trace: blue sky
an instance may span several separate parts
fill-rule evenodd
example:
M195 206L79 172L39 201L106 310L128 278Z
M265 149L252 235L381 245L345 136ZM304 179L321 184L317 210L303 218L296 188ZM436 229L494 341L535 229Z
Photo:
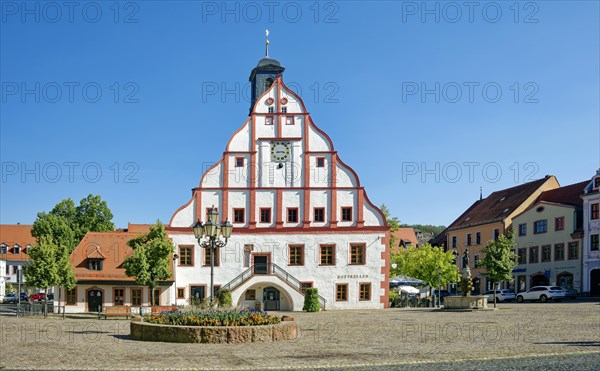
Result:
M205 1L75 2L71 9L62 2L0 2L1 143L0 223L33 223L38 211L46 211L63 198L81 199L89 193L100 194L112 210L117 227L129 223L168 222L173 212L190 198L192 188L197 186L203 169L219 159L230 136L246 120L249 106L247 90L249 73L264 54L264 29L270 28L270 54L285 66L284 80L301 94L316 124L330 135L342 160L355 169L374 204L385 204L404 223L448 224L478 198L482 186L483 195L552 173L563 186L590 178L600 166L599 25L600 12L598 1L476 2L469 8L462 2L237 2Z

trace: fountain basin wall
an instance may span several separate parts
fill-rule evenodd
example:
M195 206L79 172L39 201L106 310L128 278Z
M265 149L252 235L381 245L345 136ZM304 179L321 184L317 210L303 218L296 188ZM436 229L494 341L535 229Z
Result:
M448 296L444 298L444 309L487 309L488 296Z
M298 335L298 326L296 322L286 321L276 325L254 326L182 326L155 324L132 320L130 326L130 334L133 339L145 341L170 342L181 343L237 343L260 342L268 342L295 339Z

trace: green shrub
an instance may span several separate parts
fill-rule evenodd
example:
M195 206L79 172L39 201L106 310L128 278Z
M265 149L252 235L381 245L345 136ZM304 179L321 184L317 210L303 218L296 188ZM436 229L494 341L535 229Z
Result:
M230 291L228 290L223 290L219 292L218 303L219 307L232 307L232 296Z
M400 297L399 293L395 291L389 291L389 302L390 302L392 307L394 307L399 299Z
M320 305L319 300L318 289L316 288L309 288L305 289L303 310L309 312L316 312L320 311Z
M144 321L149 323L186 326L250 326L271 325L280 323L281 319L276 316L269 315L264 311L249 309L199 309L195 306L171 311L164 311L157 315L149 315L144 317Z

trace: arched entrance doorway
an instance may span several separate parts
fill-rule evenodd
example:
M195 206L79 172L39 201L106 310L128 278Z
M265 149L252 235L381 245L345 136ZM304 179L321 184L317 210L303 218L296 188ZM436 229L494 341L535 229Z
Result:
M279 290L274 287L270 286L271 287L266 287L263 291L263 299L264 309L268 311L276 310L280 310L280 294Z
M542 273L538 273L531 275L530 282L530 287L539 286L546 286L550 285L549 278L547 277Z
M592 269L590 273L590 294L593 295L600 295L600 269Z
M89 290L88 289L87 297L88 307L88 311L91 312L96 312L100 311L101 308L103 303L103 294L101 290L93 289Z
M557 275L556 285L565 288L572 288L573 286L573 274L569 272L562 272Z

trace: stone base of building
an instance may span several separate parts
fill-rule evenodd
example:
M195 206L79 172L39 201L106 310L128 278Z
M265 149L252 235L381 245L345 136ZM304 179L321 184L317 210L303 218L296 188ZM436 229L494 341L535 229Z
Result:
M175 326L154 324L143 322L139 319L135 319L131 321L130 328L131 337L137 340L148 341L186 343L236 343L259 342L268 342L295 339L298 335L298 326L296 322L286 321L276 325L256 326Z
M448 296L444 298L444 309L469 309L467 310L476 309L488 309L487 300L488 302L488 296L486 295L484 296Z

